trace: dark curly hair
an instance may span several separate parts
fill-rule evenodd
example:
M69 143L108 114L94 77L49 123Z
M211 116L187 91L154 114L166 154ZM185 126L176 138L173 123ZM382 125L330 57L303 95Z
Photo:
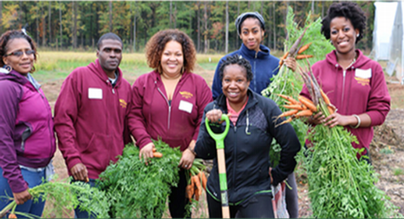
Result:
M351 2L347 2L343 1L345 2L334 3L330 6L328 10L327 15L322 21L321 33L325 36L326 39L330 39L330 24L332 20L336 17L344 17L350 20L354 28L359 30L359 35L356 39L356 44L363 36L363 32L366 27L366 18L365 14L361 8L355 3Z
M30 45L33 51L34 50L35 51L34 55L34 59L36 62L37 58L37 53L36 46L34 42L31 37L19 30L9 30L1 35L0 38L0 64L2 68L5 64L3 61L3 57L7 54L9 50L8 45L9 42L14 39L21 38L26 39ZM31 73L33 73L35 71L35 67L33 66L30 72Z
M235 64L240 66L244 68L246 71L246 77L248 82L249 82L253 79L253 75L251 66L248 60L247 60L240 55L236 54L232 55L234 56L230 56L225 59L220 66L219 70L220 74L221 82L223 79L223 75L224 69L226 66Z
M161 57L164 49L167 43L171 41L175 41L181 44L183 52L184 64L184 72L191 72L194 68L196 60L196 50L193 42L189 36L185 33L177 29L169 29L160 31L153 35L146 45L146 57L149 67L154 69L162 75L162 71L160 63Z

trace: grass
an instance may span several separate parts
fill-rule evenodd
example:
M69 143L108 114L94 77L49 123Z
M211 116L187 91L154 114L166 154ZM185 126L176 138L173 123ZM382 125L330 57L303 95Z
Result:
M396 168L395 170L394 168L394 176L404 175L404 170L400 168Z

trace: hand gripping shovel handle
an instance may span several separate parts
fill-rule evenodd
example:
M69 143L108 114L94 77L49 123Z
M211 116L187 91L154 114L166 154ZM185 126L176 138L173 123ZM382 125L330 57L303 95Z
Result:
M206 117L205 122L206 128L211 137L216 141L217 156L220 187L221 192L222 214L223 218L230 218L229 206L228 201L227 185L226 168L225 158L224 147L224 140L229 130L230 126L230 122L228 116L224 114L222 114L221 120L225 120L226 124L225 130L223 133L217 134L213 132L210 128L209 123L209 121Z

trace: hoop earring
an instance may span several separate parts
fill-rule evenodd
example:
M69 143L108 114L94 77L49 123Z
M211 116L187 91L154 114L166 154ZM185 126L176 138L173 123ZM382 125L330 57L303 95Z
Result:
M3 67L5 69L9 72L12 70L11 66L4 64Z

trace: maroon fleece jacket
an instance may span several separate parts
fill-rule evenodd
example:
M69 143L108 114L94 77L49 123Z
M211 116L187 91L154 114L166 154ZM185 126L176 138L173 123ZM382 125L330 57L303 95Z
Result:
M74 70L65 80L62 86L61 91L55 105L55 129L58 139L58 145L64 157L70 175L70 169L78 163L83 163L87 168L89 178L98 178L99 174L104 171L111 161L117 161L117 156L122 154L125 142L124 137L125 126L128 113L130 108L131 94L130 84L123 78L121 70L118 67L118 77L115 87L111 85L110 81L100 65L98 60L85 67L80 67Z
M343 68L337 62L335 51L327 54L326 59L315 63L312 67L313 73L319 84L330 99L331 103L335 105L340 115L349 115L367 113L371 119L371 126L367 127L354 129L348 126L344 127L358 138L359 144L353 143L353 148L368 148L373 137L373 126L381 125L384 121L390 109L390 99L382 68L377 62L372 60L365 56L360 50L356 50L358 56L356 62L344 72ZM310 98L308 90L306 86L304 86L301 94Z
M137 147L142 148L153 140L160 138L172 147L180 147L181 152L188 147L191 140L196 140L198 135L199 129L205 106L212 101L212 93L206 82L201 76L191 73L185 72L182 76L175 89L170 107L167 97L166 92L159 73L155 71L142 75L135 81L132 87L132 108L129 117L129 128L136 141Z

